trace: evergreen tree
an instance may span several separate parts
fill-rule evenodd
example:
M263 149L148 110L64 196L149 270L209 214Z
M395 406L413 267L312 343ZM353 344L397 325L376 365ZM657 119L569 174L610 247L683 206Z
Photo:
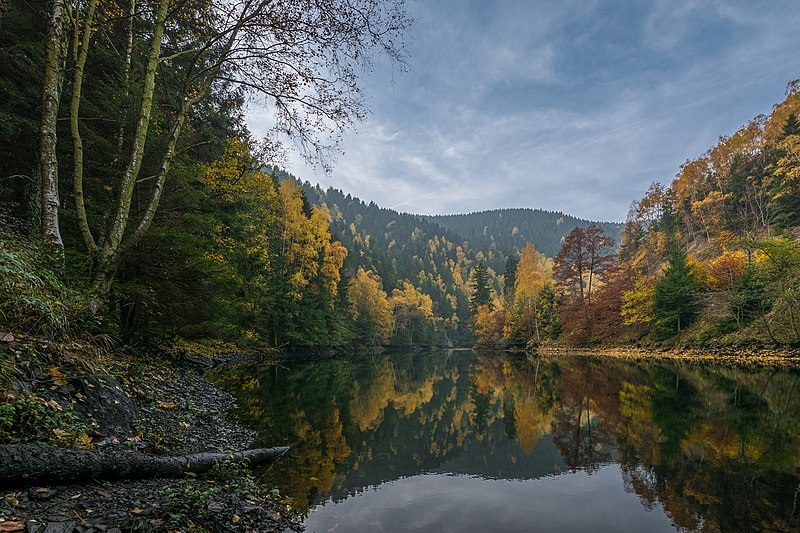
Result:
M662 340L669 338L676 334L680 335L682 329L691 324L697 314L698 308L696 293L696 282L690 274L690 269L687 263L687 252L678 246L674 246L670 252L669 265L665 275L656 285L654 299L655 334L657 339Z
M516 276L518 261L516 257L512 255L506 256L505 267L503 294L506 302L513 302L514 296L514 289L516 281Z
M472 292L470 299L469 309L471 315L476 315L479 306L485 306L492 307L492 291L488 273L483 263L478 262L473 270L470 285Z

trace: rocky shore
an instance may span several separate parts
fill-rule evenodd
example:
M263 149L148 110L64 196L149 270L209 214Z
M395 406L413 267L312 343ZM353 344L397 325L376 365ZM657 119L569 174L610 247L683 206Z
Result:
M203 379L197 366L177 358L133 354L120 349L101 354L93 346L77 343L59 344L17 336L7 336L0 346L0 445L27 442L95 450L111 450L154 455L179 455L206 452L233 452L249 448L256 433L235 423L225 414L236 403L232 396ZM0 489L0 531L60 532L193 531L302 531L300 520L275 489L261 487L243 465L223 462L204 475L188 475L179 479L152 479L58 485L40 482L33 486L21 482Z

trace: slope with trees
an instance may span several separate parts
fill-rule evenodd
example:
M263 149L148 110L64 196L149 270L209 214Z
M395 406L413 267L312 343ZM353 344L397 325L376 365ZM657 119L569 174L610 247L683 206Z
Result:
M552 258L560 251L562 242L575 227L585 228L594 223L602 227L606 234L617 240L622 227L621 223L597 222L582 219L559 212L554 212L537 209L497 209L465 214L429 216L424 217L460 235L482 250L494 250L506 255L518 254L529 243L546 256Z

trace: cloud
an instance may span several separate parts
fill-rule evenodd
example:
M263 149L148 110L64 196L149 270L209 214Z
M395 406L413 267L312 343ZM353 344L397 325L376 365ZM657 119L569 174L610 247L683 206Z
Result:
M668 184L684 160L696 157L713 145L719 135L728 134L781 99L785 83L796 76L796 51L800 49L799 14L790 1L755 6L747 2L658 1L653 3L598 1L592 3L504 1L490 3L446 0L433 3L412 2L418 22L410 49L413 72L404 76L380 67L366 82L374 112L356 133L346 133L334 171L326 176L291 155L288 170L305 179L341 189L378 204L419 213L453 213L505 207L528 207L558 210L597 220L623 220L631 201L643 195L652 179ZM268 120L268 114L248 110L248 123L256 134Z

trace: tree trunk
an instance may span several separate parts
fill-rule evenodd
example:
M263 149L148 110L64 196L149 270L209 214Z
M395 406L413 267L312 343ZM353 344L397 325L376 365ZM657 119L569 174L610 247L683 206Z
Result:
M132 63L133 39L135 15L136 15L136 0L131 0L128 15L127 37L125 55L123 78L123 102L127 103L130 92L130 78ZM117 147L117 151L115 155L115 164L122 156L125 134L125 120L121 124L118 132ZM127 117L127 109L125 112Z
M70 109L70 126L73 143L73 186L76 208L76 218L87 250L93 255L96 251L97 247L89 226L86 213L83 189L83 145L79 127L79 113L81 98L84 68L87 59L92 27L97 0L90 0L85 17L84 27L80 39L80 45L75 66Z
M146 143L153 104L156 73L160 58L161 46L165 28L165 22L168 14L169 0L160 0L142 87L143 88L138 118L129 160L119 187L119 194L115 208L115 213L102 247L99 260L101 270L107 270L105 263L119 263L114 258L122 242L124 233L128 222L133 194L138 178Z
M63 242L60 234L58 214L59 205L58 182L58 165L56 149L57 139L57 125L61 88L64 71L64 62L66 54L66 23L68 16L65 0L53 0L51 12L48 22L48 30L46 40L41 123L40 128L41 202L41 217L40 230L43 243L63 252Z
M113 480L139 478L179 477L187 473L205 473L219 462L228 461L241 462L246 461L251 465L271 463L286 453L288 447L263 448L230 453L201 453L178 456L152 456L134 452L112 451L86 451L55 447L41 444L0 445L0 484L5 486L45 482L49 483L97 480Z

